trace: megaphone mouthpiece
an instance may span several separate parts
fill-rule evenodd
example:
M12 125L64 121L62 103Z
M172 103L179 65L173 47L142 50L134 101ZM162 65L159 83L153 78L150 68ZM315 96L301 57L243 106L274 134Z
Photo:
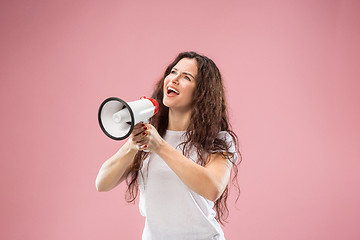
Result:
M112 117L114 122L119 123L123 122L127 122L131 121L131 116L128 109L126 108L125 108L121 110L115 113L114 113Z

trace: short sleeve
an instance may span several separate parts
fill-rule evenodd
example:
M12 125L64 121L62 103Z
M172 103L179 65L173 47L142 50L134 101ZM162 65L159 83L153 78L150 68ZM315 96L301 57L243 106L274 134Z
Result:
M226 131L222 131L218 134L217 138L220 139L224 140L229 147L229 152L233 154L234 158L234 163L237 163L238 161L238 155L236 149L235 143L231 135Z

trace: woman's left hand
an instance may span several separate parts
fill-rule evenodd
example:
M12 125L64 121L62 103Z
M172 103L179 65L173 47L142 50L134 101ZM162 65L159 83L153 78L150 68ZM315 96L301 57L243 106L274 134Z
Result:
M150 152L156 153L161 147L164 143L165 142L164 140L159 134L154 126L150 124L141 124L143 125L141 129L142 131L138 134L139 138L135 137L136 138L133 138L134 143L137 145L139 150L146 150Z

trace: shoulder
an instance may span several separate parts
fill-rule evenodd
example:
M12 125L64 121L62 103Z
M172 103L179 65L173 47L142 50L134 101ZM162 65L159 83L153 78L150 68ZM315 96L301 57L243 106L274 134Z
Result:
M225 131L220 131L217 136L217 139L220 139L226 142L230 148L234 147L235 149L235 140L231 134L229 132Z
M220 131L217 136L217 138L225 140L233 140L232 137L229 132L225 131Z
M233 162L237 162L238 159L236 145L235 141L233 137L229 132L225 131L220 131L218 134L217 139L219 139L224 140L228 147L228 152L235 155L233 155L235 161Z

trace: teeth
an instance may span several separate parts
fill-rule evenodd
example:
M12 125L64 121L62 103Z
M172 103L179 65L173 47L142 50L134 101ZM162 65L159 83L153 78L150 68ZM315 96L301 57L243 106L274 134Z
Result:
M179 94L179 92L175 89L171 87L168 87L168 91L171 90L175 92L177 94Z

